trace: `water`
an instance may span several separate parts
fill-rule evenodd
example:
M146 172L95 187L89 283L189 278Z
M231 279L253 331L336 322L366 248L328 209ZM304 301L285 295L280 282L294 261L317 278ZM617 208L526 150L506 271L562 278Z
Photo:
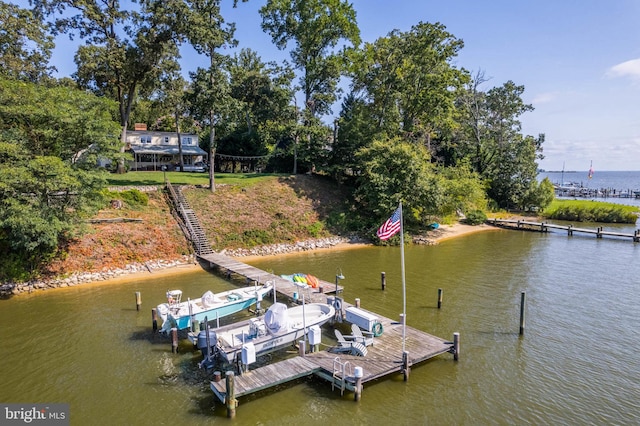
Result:
M397 375L366 385L361 402L355 403L349 393L342 397L325 382L314 378L241 399L237 414L238 424L342 424L345 420L357 424L638 424L640 393L640 336L637 325L640 301L637 285L639 245L623 240L497 230L446 241L437 246L410 246L406 248L408 324L438 336L451 339L453 332L461 332L462 352L458 363L448 353L413 369L407 384ZM196 367L201 355L192 351L188 342L181 342L180 353L172 355L169 341L150 333L150 310L169 288L182 288L186 295L201 295L205 290L221 291L233 286L223 279L204 271L168 277L115 284L91 284L0 301L2 329L0 402L63 402L71 404L71 424L227 424L225 407L216 400L206 384L207 376ZM358 249L285 256L277 259L262 259L252 264L278 273L308 272L333 282L338 266L344 275L345 296L348 302L360 297L363 306L393 318L403 311L398 248L369 247ZM527 292L527 322L524 336L518 336L520 292ZM134 291L142 291L143 305L140 313L135 310ZM443 309L436 309L438 287L444 290ZM380 274L386 271L387 290L380 290Z
M486 424L490 425L551 424L637 425L640 417L640 336L637 323L640 313L640 294L638 287L640 244L623 239L576 235L570 238L560 231L543 234L503 230L493 230L443 242L436 246L408 246L405 251L408 325L450 340L454 332L461 333L461 359L456 363L448 353L412 369L408 383L399 374L365 385L361 402L355 403L351 394L341 395L321 379L311 378L240 399L235 423L264 425L389 424ZM120 282L89 284L0 300L0 403L70 403L71 424L114 425L192 425L229 424L224 405L216 400L206 383L211 376L196 367L202 356L182 340L179 354L172 354L169 340L152 334L150 309L163 300L166 289L181 288L186 296L196 297L208 290L221 291L237 286L205 270L192 273ZM340 271L347 301L360 298L363 306L395 319L402 311L402 290L398 247L367 247L260 259L251 264L277 274L310 273L332 283ZM623 172L596 172L591 183L616 188L640 188L640 172L623 179ZM524 291L527 295L525 336L518 335L520 295ZM141 291L143 305L139 313L135 308L135 291ZM443 309L436 309L438 287L444 290ZM615 229L632 234L634 225L615 225ZM386 272L387 288L381 291L380 272ZM231 322L248 317L246 312L235 315Z

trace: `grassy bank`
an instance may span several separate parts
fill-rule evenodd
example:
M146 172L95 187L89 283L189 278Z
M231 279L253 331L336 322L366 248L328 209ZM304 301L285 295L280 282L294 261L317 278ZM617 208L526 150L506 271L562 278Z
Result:
M544 217L550 219L584 222L617 223L635 223L638 218L639 209L635 206L624 205L606 202L589 200L563 200L555 199L542 215Z

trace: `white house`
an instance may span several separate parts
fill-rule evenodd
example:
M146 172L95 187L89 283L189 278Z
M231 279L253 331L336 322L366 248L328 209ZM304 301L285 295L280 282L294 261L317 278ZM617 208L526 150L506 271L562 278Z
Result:
M179 141L182 146L182 154L185 166L191 166L201 162L207 162L208 156L207 152L200 148L198 142L198 136L194 134L180 134L182 140L178 141L178 137L176 132L170 132L148 131L145 124L136 124L133 131L128 130L126 134L126 139L127 149L132 152L134 159L131 165L131 170L162 170L162 166L166 166L168 170L172 170L180 164Z

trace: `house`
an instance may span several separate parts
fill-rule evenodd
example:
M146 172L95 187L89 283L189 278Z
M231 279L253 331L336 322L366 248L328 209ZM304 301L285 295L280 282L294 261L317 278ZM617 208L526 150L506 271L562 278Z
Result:
M132 130L126 131L126 138L127 150L133 154L134 159L130 166L130 170L163 170L163 166L167 166L167 170L173 170L180 165L179 143L177 133L173 132L148 131L146 125L137 123ZM181 134L182 156L184 161L185 169L191 169L198 163L206 163L208 159L208 153L199 147L197 134Z

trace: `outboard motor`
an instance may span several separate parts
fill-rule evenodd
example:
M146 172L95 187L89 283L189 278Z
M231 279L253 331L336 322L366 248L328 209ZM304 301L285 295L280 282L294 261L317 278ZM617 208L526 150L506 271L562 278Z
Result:
M201 350L204 358L207 358L208 353L207 342L207 330L203 330L199 332L197 340L197 348ZM209 348L211 348L211 353L213 356L213 349L217 343L217 337L215 331L209 330L208 334L209 338Z

